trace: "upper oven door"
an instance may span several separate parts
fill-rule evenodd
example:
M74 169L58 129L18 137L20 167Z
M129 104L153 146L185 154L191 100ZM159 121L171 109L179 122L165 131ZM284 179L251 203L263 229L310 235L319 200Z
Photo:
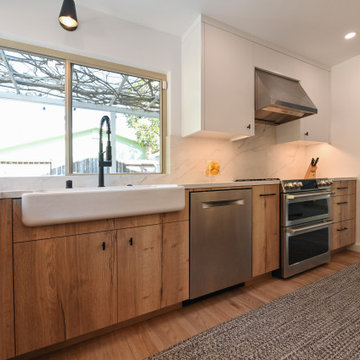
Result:
M330 213L331 209L330 202L330 191L319 191L317 192L285 194L282 195L282 226L290 226L304 223L326 219L330 218Z

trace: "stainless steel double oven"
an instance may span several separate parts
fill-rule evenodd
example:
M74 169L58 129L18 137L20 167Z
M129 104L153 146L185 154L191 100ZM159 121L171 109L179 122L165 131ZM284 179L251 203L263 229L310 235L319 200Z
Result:
M330 261L331 237L331 210L330 197L331 193L330 188L332 181L328 179L309 179L305 180L282 180L281 208L281 277L286 278L311 268Z

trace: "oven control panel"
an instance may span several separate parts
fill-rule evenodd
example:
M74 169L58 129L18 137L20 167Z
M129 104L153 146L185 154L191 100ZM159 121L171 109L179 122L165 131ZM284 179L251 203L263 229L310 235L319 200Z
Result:
M318 188L323 187L327 187L332 185L333 181L330 179L318 179L317 182L317 186Z
M282 193L295 192L312 191L318 189L324 190L325 189L329 187L330 187L333 182L332 179L324 178L320 178L322 179L305 179L289 180L285 180L281 181L282 187Z

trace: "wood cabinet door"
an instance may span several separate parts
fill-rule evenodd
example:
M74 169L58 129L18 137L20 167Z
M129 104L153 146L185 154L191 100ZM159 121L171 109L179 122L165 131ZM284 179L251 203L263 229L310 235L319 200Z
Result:
M161 265L162 243L162 236L161 225L151 225L153 226L136 227L117 231L118 271L118 322L123 321L147 313L160 309L161 301Z
M161 307L164 307L176 304L189 298L189 221L182 221L180 222L165 223L163 226L163 241L162 264L162 276L163 280L162 289Z
M12 251L12 220L11 211L12 207L10 199L0 200L0 359L7 359L15 355L14 330L13 297L13 271L12 260L13 256Z
M115 261L116 247L115 232L100 232L91 234L14 244L15 321L16 325L16 355L21 354L75 337L117 323L117 298Z
M252 195L253 197L253 212L252 235L252 273L253 277L266 273L279 268L280 243L279 234L279 185L266 185L264 186L254 186Z

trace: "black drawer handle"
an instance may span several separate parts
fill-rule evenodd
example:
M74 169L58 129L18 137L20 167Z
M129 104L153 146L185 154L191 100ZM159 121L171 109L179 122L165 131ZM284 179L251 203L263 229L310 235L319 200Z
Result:
M132 236L129 240L130 247L131 246L133 246L133 240Z
M338 232L341 232L347 230L349 229L347 227L343 227L345 228L337 229Z
M344 205L349 203L346 201L344 202L338 202L337 205Z
M270 196L275 196L278 194L274 193L270 193L268 194L260 194L261 197Z
M106 249L106 244L104 241L102 244L102 250L105 251Z
M344 190L348 189L348 187L337 187L337 190Z

